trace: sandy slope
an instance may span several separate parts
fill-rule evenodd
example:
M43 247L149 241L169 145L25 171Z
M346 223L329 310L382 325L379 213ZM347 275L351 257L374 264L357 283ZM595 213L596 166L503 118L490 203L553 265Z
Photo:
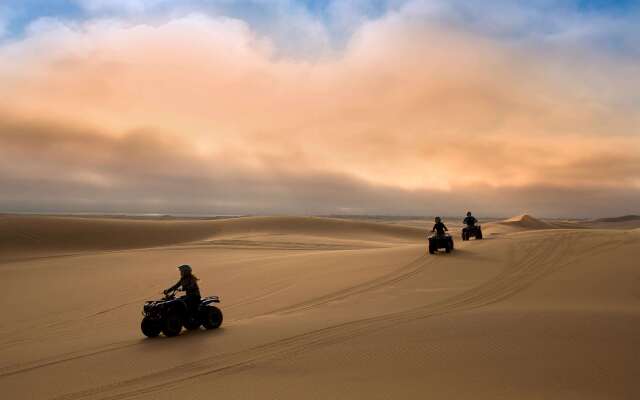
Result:
M2 293L0 299L5 314L0 325L0 392L12 399L142 398L147 399L333 398L588 399L636 399L640 394L639 374L640 338L640 230L554 229L523 217L485 226L499 233L483 241L456 242L457 250L451 254L426 255L421 230L401 225L315 218L247 218L213 221L140 221L104 219L5 216L0 219ZM226 321L221 330L190 332L174 338L143 339L138 329L142 300L153 297L176 279L175 264L190 262L200 277L203 292L221 294Z
M212 238L219 240L230 240L258 235L276 236L291 235L302 235L306 237L324 237L360 241L362 237L367 241L380 240L384 242L391 241L412 241L422 236L422 230L404 226L390 226L365 222L346 221L338 219L321 218L259 217L237 218L221 220L164 220L46 216L12 215L0 215L0 261L43 256L75 254L88 251L133 249L185 243Z
M597 219L593 222L602 222L607 223L612 222L614 223L621 222L640 221L640 215L626 215L617 217L601 218Z

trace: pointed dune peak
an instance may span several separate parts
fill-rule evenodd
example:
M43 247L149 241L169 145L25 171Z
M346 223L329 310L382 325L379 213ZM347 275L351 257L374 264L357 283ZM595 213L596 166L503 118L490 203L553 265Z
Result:
M505 220L504 222L543 222L527 214L522 214L520 215L514 216Z
M548 223L533 217L527 214L523 214L512 217L501 222L502 224L507 225L528 229L549 229L554 227Z

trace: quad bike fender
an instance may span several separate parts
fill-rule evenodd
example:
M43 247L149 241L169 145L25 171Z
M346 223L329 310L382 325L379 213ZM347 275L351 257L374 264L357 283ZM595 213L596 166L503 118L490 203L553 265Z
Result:
M210 296L203 298L201 301L201 306L206 306L210 305L214 303L220 303L220 299L219 296Z

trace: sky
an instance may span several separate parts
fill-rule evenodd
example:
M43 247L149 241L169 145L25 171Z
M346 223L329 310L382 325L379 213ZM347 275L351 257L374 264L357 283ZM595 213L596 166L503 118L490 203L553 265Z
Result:
M92 212L210 214L292 214L461 215L470 209L479 215L504 216L527 213L542 217L598 217L640 212L640 1L570 0L495 1L431 0L272 0L50 0L0 0L0 212Z

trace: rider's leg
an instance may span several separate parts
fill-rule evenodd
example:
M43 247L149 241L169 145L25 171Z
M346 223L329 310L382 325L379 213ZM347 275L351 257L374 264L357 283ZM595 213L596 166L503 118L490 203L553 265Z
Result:
M186 300L189 311L191 315L195 315L197 313L199 305L201 300L200 296L189 295L191 296L187 296Z

